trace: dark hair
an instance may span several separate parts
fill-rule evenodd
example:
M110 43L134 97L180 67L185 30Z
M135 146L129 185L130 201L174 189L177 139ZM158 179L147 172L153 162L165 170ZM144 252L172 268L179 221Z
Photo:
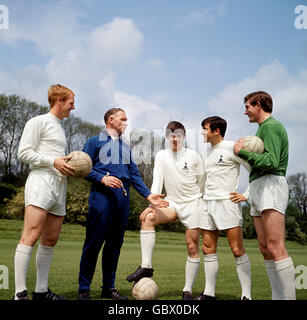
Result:
M267 112L271 113L273 108L273 101L271 95L266 92L262 91L256 91L245 96L244 99L244 103L246 103L249 99L251 105L255 106L259 100L259 102L261 107L265 112Z
M120 111L125 112L123 109L119 108L112 108L110 109L105 113L104 118L105 123L107 123L107 122L110 117L111 116L116 113Z
M175 132L173 131L180 129L183 131L184 135L186 134L186 130L183 124L177 121L172 121L168 123L166 130L166 138L171 132Z
M203 128L205 124L209 124L211 131L216 131L214 130L219 129L221 136L224 137L227 127L227 121L217 116L211 116L213 117L208 117L203 120L201 124L201 125Z

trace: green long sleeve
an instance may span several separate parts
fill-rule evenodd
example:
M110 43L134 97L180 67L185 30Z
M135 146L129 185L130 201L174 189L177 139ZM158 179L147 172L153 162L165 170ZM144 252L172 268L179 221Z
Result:
M264 141L264 154L259 154L241 149L239 153L239 156L248 162L251 167L249 179L250 182L264 175L269 174L280 175L285 176L287 168L289 147L288 136L285 128L281 123L272 117L270 117L259 125L256 135Z

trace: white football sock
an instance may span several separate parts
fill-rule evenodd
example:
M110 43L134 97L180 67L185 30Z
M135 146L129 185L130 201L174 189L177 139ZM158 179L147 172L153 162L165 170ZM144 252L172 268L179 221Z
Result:
M293 262L291 257L289 257L285 259L280 261L275 261L276 270L278 279L279 279L281 285L282 293L283 300L296 300L295 276L295 274Z
M241 256L236 258L236 265L238 277L241 285L242 290L241 299L245 296L247 298L251 300L251 273L250 262L247 254L246 253Z
M141 230L140 232L141 252L142 256L142 260L141 267L146 268L152 268L152 259L153 251L155 244L155 231L149 230L150 231L145 230Z
M49 291L48 290L48 284L49 272L53 254L54 248L55 247L44 246L40 244L39 245L37 250L36 259L36 266L37 272L36 287L35 292L40 292L40 293Z
M185 285L183 289L183 291L188 291L192 293L192 288L198 272L200 264L200 257L194 258L192 258L188 256L186 263L185 276Z
M267 260L263 261L265 262L266 271L268 276L271 288L272 296L272 300L282 300L282 291L280 281L278 277L274 260Z
M33 247L28 246L20 244L18 244L16 249L14 261L15 275L15 300L16 298L16 294L25 290L27 290L26 283L27 272L31 258Z
M215 297L215 291L216 279L218 271L218 258L217 253L213 253L215 254L205 254L204 257L205 279L206 277L205 289L203 293L203 294Z

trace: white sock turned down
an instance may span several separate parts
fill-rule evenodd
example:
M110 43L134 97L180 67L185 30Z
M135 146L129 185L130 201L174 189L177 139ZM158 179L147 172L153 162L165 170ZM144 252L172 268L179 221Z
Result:
M216 281L218 270L218 258L217 253L213 253L215 254L205 254L204 257L205 280L206 281L205 285L205 289L203 293L204 294L210 296L215 296L215 289Z
M291 257L278 261L275 261L276 273L280 283L282 294L282 299L285 300L296 300L295 276L295 272L293 262Z
M39 245L38 248L36 256L36 269L37 273L36 286L35 292L41 293L49 291L48 290L48 284L49 272L53 254L54 248L54 247Z
M14 261L15 275L15 299L17 299L16 294L25 290L27 290L26 283L27 273L33 249L33 247L27 246L22 244L18 244L16 249Z
M247 254L245 252L245 254L241 256L236 258L236 265L238 277L241 285L242 291L241 298L241 300L244 296L250 300L252 299L251 296L251 273L250 262Z
M142 260L141 267L146 268L152 268L152 259L153 251L155 244L155 231L149 230L150 231L145 230L141 230L140 233L141 250Z
M192 258L188 256L186 263L185 274L185 285L183 289L183 291L187 291L192 293L192 288L195 280L198 273L199 268L200 264L200 257L194 258Z
M266 270L269 280L271 288L272 296L272 300L282 300L282 293L281 286L280 282L278 278L275 264L274 260L265 260L265 266Z

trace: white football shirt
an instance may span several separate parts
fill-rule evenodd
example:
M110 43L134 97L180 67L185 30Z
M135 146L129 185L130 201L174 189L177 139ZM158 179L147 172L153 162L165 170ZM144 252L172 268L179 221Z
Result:
M62 175L60 172L53 167L55 158L64 157L67 143L66 142L65 132L61 125L61 120L50 113L37 116L29 120L26 124L19 144L18 155L18 159L23 162L30 164L30 169L44 168L54 170L57 174Z
M202 158L204 159L205 175L205 191L203 199L208 200L227 200L230 196L230 192L237 192L240 170L240 165L244 166L249 173L250 168L247 162L235 155L233 151L234 141L226 141L224 140L214 146L210 146L207 153L202 153ZM249 184L243 195L248 199L249 195Z
M204 173L203 162L199 154L195 151L186 148L182 148L178 151L174 152L170 149L161 150L156 154L155 163L153 174L153 181L151 191L154 194L160 194L164 185L165 190L167 195L167 199L171 200L177 203L185 203L201 197L204 185Z

